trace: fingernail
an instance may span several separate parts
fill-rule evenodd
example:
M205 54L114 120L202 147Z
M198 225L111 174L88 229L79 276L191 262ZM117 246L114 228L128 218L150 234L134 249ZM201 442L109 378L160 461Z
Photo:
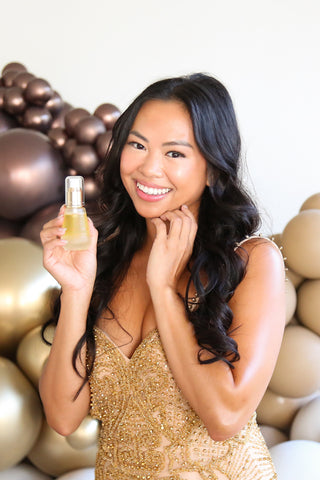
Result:
M181 208L181 209L186 210L184 209L188 209L187 205L183 204Z

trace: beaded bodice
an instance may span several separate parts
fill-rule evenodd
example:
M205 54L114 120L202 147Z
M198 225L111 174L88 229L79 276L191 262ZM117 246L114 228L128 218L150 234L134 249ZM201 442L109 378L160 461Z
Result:
M198 480L203 479L226 480L268 480L276 478L271 459L256 422L254 415L243 429L236 436L221 442L212 441L203 423L184 398L176 384L169 368L158 331L154 330L143 340L129 360L111 341L103 331L95 326L96 350L96 357L90 381L91 395L91 415L101 421L101 431L96 466L96 480Z

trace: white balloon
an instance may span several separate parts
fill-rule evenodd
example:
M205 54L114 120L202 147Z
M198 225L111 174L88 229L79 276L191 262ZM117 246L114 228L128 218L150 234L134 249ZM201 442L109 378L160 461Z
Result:
M0 471L0 480L51 480L52 477L42 473L34 467L30 465L24 464L20 464L4 471Z
M304 479L311 480L320 480L320 443L306 440L294 440L278 444L270 448L270 453L278 476L278 480L300 480Z
M94 480L95 476L94 472L94 468L82 468L84 469L79 469L71 471L57 478L56 480Z

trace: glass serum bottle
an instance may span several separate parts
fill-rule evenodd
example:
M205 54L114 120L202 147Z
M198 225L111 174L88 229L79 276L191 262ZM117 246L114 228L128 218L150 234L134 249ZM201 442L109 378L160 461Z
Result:
M84 207L84 180L82 176L68 176L65 180L65 203L66 205L64 215L63 227L67 229L62 238L68 241L68 243L64 245L64 249L69 250L84 250L88 248L90 243L90 238L88 221L86 211Z

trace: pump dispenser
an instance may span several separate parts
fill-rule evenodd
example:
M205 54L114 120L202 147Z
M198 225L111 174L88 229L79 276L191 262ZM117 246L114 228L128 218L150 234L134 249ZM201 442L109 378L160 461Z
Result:
M88 221L85 208L84 207L84 179L80 176L68 176L65 180L65 201L66 207L65 209L63 227L67 229L62 238L69 242L63 246L67 250L84 250L88 248L90 243L90 238Z

